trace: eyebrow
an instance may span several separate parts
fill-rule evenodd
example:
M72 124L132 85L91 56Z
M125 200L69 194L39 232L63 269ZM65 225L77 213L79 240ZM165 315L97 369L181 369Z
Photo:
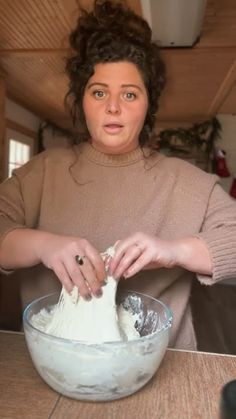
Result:
M87 88L89 89L94 86L99 86L97 85L104 87L109 87L109 85L105 83L99 82L93 82L89 84ZM121 87L123 88L127 88L132 87L137 89L141 91L142 91L141 87L137 86L139 85L128 83L130 84L122 84Z

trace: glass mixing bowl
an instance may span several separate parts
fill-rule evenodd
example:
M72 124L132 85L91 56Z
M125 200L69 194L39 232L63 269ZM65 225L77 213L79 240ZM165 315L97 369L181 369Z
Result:
M140 293L129 291L117 291L117 305L122 304L124 308L139 315L135 325L141 337L131 341L121 342L110 342L99 344L87 344L83 342L56 337L45 333L32 326L31 318L43 308L50 312L54 305L58 302L59 294L51 294L33 301L24 311L23 320L24 329L27 345L34 365L43 380L56 391L68 397L80 400L101 401L113 400L125 397L135 392L145 385L154 375L162 360L169 342L169 334L172 323L172 313L161 301Z

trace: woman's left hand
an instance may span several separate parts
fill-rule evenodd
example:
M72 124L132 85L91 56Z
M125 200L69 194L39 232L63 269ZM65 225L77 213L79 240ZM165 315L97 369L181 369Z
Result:
M109 265L109 273L118 279L123 276L127 278L137 273L143 269L170 268L178 266L195 273L206 275L212 275L213 268L209 250L205 242L197 237L193 236L170 240L164 240L157 237L140 232L129 236L127 239L118 241L115 246L115 253L114 258L111 258Z
M110 260L109 269L109 273L118 279L123 276L127 278L135 274L143 269L151 269L164 267L169 268L177 265L177 257L178 247L176 241L171 241L163 240L153 236L139 232L141 233L136 233L123 240L117 242L115 246L115 256Z

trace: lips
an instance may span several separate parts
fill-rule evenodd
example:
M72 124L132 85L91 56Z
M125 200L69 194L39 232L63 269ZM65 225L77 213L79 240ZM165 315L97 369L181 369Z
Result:
M118 133L123 129L123 125L115 122L110 122L112 123L105 124L103 127L106 132L111 134L114 133L112 134Z
M115 121L110 121L112 122L109 122L105 124L104 123L104 127L122 127L124 126L120 123Z

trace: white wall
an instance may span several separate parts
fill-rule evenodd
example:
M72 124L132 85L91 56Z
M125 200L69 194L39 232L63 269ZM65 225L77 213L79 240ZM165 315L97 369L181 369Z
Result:
M221 178L221 183L224 189L228 192L230 188L232 183L233 175L236 174L236 116L232 115L228 115L219 114L217 117L221 123L222 127L221 139L216 143L226 151L226 160L228 168L231 174L230 178Z
M40 118L39 118L35 115L26 109L17 104L11 100L7 98L6 99L6 106L5 110L6 114L6 118L11 120L23 126L32 130L33 131L37 132L40 122Z
M232 183L233 175L236 174L236 116L232 115L228 115L219 114L217 117L222 125L221 139L216 143L226 151L226 159L228 168L231 174L231 176L227 178L221 178L221 185L228 193ZM229 280L224 281L224 283L232 284L236 285L236 277L235 279Z

